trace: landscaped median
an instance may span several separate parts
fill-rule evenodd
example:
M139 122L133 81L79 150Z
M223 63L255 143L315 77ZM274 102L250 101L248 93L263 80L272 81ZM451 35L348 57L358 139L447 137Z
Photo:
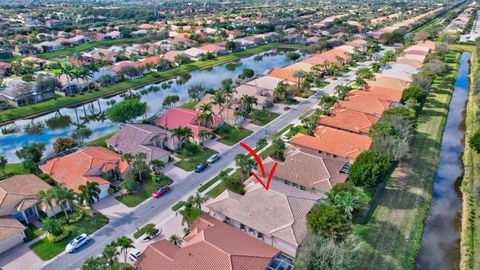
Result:
M292 44L271 43L242 51L220 56L210 60L193 62L189 64L185 64L170 70L151 73L141 78L135 79L129 79L109 87L102 87L97 91L88 92L74 96L59 96L55 99L50 100L31 105L14 108L0 112L0 123L10 121L28 116L45 113L57 110L64 107L76 105L126 91L130 89L137 88L153 83L163 81L192 71L206 68L237 60L237 59L255 54L272 49L279 48L302 49L309 48L305 46Z

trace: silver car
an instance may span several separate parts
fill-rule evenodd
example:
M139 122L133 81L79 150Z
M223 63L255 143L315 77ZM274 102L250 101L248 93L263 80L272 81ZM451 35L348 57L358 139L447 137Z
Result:
M69 253L75 252L74 251L90 241L92 239L85 233L83 233L72 240L66 247L66 251Z

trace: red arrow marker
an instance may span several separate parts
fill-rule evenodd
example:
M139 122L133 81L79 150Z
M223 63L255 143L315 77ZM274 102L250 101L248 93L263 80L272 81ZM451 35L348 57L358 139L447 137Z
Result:
M247 150L254 158L259 166L261 171L263 180L253 171L252 170L252 174L263 187L267 190L268 190L273 176L277 166L277 163L275 163L270 172L266 181L266 183L264 183L265 177L265 171L264 166L262 161L256 152L247 145L242 142L240 142L240 146L241 146Z

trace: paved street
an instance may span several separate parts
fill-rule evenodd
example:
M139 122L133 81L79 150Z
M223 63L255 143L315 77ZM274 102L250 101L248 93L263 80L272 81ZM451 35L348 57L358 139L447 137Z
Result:
M106 245L118 237L124 235L129 235L151 220L158 220L159 215L165 216L171 213L170 208L177 202L196 190L198 186L215 176L222 170L232 165L235 155L247 152L237 144L221 154L222 158L216 163L200 174L190 173L183 179L174 182L172 186L172 191L158 199L149 199L121 216L114 219L108 224L92 235L93 240L88 246L81 249L73 254L61 254L54 259L44 264L42 269L50 270L79 269L85 259L92 256L98 256ZM286 112L270 123L260 129L244 140L247 145L255 147L257 140L265 136L270 136L295 120L304 113L314 109L321 95L333 93L335 86L346 83L355 78L355 69L368 66L373 62L369 61L362 64L318 92L311 97L303 101L296 107Z

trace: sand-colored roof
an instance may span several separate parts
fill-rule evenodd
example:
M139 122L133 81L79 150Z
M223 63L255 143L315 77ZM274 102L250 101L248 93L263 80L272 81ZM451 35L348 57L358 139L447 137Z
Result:
M396 59L395 63L402 64L406 64L416 68L421 68L423 65L424 64L420 61L412 59L409 59L404 57L400 57Z
M245 84L265 89L273 91L278 85L284 81L284 79L277 78L272 76L263 76L256 79L250 81Z
M368 80L367 83L369 87L380 87L385 88L402 89L402 90L408 87L409 83L409 82L398 78L390 77L384 76L386 77L378 77L374 80Z
M403 90L397 89L388 88L376 87L370 87L365 91L367 92L378 98L379 100L383 100L391 102L401 102L403 95ZM362 91L360 90L356 90L351 94L353 95L357 93L357 91Z
M264 243L247 234L208 215L205 215L196 219L190 226L190 234L185 237L185 242L182 247L175 246L166 239L150 244L135 263L136 269L143 270L214 270L218 269L225 270L264 270L267 266L273 257L279 254L279 250Z
M13 204L19 204L21 209L23 209L30 204L31 207L32 200L36 201L38 191L44 191L48 190L52 187L35 175L31 174L27 174L25 175L16 175L8 178L0 182L0 209Z
M336 108L331 111L331 116L322 115L317 122L319 125L323 125L348 131L358 133L363 133L367 134L371 126L375 123L379 121L380 117L362 112L346 109L340 108Z
M295 70L283 68L273 68L269 75L280 79L287 80L294 83L297 83L299 79L296 77L295 76ZM303 78L300 78L300 81L303 81Z
M15 218L8 216L3 216L5 217L0 217L0 243L18 234L23 232L25 230L25 226L17 220Z
M380 73L379 73L374 77L379 78L385 77L392 78L393 78L408 82L412 82L413 79L411 74L407 72L396 70L384 70Z
M266 171L269 172L272 168L275 162L279 162L275 171L274 178L289 181L306 187L311 189L315 189L324 192L328 192L338 183L344 182L347 178L347 174L339 172L345 164L345 161L329 157L324 157L307 153L293 147L290 147L289 152L286 156L285 161L277 161L272 159L271 157L267 157L263 162Z
M80 185L86 185L87 182L96 182L101 185L103 184L107 185L111 183L99 176L102 175L100 174L113 170L123 173L128 169L129 165L126 161L123 161L120 155L108 149L98 146L91 146L79 150L75 152L62 157L56 157L39 166L42 171L48 174L57 182L78 193Z
M310 210L316 203L319 196L275 181L271 182L270 187L268 191L255 181L255 184L249 187L243 196L226 191L207 205L210 210L220 213L267 235L278 238L290 244L298 247L303 240L307 233L306 216Z
M313 66L314 65L309 63L303 62L298 62L291 65L285 67L285 69L296 70L302 70L306 72L310 72Z
M415 46L424 47L426 47L433 51L435 51L436 47L436 43L432 41L428 40L424 40L426 41L419 42L415 44Z
M343 158L354 159L362 152L370 148L372 140L367 136L328 127L324 126L318 126L315 130L315 137L299 133L290 139L290 143L296 146L303 147L323 152Z

